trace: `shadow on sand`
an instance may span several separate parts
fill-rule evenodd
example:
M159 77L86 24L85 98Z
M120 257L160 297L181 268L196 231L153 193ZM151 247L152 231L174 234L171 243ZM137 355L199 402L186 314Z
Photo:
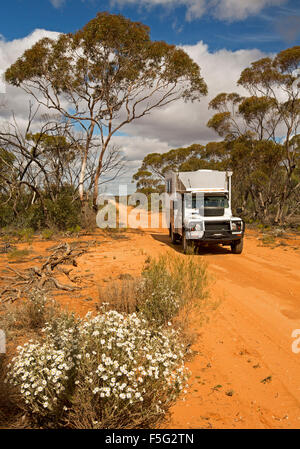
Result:
M195 254L202 255L200 256L216 255L220 254L221 255L227 254L231 253L231 252L230 248L221 246L216 244L217 245L211 245L207 247L201 247L195 248ZM183 253L183 251L182 246L180 241L176 244L171 243L169 235L160 233L151 233L151 237L157 241L161 243L170 247L179 253Z

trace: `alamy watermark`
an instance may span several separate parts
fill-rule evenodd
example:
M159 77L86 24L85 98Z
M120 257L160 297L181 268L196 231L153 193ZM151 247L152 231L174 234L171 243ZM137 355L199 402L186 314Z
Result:
M4 77L4 73L5 73L4 71L0 69L0 94L6 94L6 85Z
M294 329L291 336L294 340L295 339L292 344L292 352L296 354L299 354L300 352L300 329Z
M119 185L119 195L115 196L104 193L99 195L97 202L98 206L98 211L96 221L99 228L147 228L168 228L170 224L170 218L176 223L176 227L181 227L183 215L182 212L184 204L185 209L197 209L199 215L204 217L204 193L200 192L194 193L184 193L182 196L175 193L153 193L148 196L139 192L127 195L127 185Z
M0 329L0 354L5 354L6 352L6 335L4 331L5 330Z

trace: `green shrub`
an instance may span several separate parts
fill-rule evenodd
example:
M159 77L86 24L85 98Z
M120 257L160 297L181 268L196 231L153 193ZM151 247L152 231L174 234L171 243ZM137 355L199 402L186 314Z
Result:
M74 192L72 187L68 186L64 186L61 191L57 196L54 202L50 199L46 199L46 204L48 212L48 226L55 225L58 229L63 230L74 227L80 223L81 217L81 207L79 199L74 200Z
M16 220L16 225L34 229L35 231L47 225L46 224L46 217L40 203L36 203L29 206L24 206L24 208L20 211Z
M48 229L44 229L41 234L43 239L46 240L51 240L55 232L53 231L55 230Z
M72 226L68 228L67 227L67 232L71 234L76 234L80 233L81 229L81 228L78 224L73 226Z
M165 324L178 314L180 307L181 292L178 284L168 271L164 265L159 263L154 263L145 274L139 287L138 298L138 308L147 320L152 322L159 326Z
M0 199L0 224L1 228L9 225L13 223L15 219L15 217L12 205L7 203L6 201L1 201Z
M34 232L35 232L33 228L26 228L19 230L18 233L20 240L24 242L31 243L33 240Z
M200 303L207 295L207 280L206 265L199 258L176 256L170 253L166 255L162 255L157 259L151 260L147 268L143 273L138 295L138 307L141 313L150 321L159 325L165 324L177 315L181 309L192 308Z

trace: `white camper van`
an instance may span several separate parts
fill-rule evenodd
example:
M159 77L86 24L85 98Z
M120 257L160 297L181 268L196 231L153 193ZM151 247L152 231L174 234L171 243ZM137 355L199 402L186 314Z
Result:
M171 196L170 209L170 220L169 231L172 242L174 243L181 240L185 253L191 242L198 246L216 244L229 245L234 254L241 254L243 247L243 241L245 225L242 219L232 215L231 204L231 171L202 170L191 172L169 172L166 176L166 191Z

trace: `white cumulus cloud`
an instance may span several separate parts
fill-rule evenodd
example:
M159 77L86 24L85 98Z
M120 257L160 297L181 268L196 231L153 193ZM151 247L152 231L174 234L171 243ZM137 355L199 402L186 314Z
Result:
M218 136L205 125L214 112L208 109L208 102L219 93L236 91L241 93L245 93L241 87L237 88L236 83L242 70L258 59L266 55L257 49L232 51L224 49L214 52L210 52L206 44L201 41L196 44L182 47L201 67L201 73L208 86L208 96L195 103L186 103L179 101L158 110L154 110L150 115L132 123L121 130L128 135L114 137L113 141L123 152L127 160L128 172L125 177L128 181L140 164L146 154L154 152L164 152L180 146L187 146L193 143L205 144L209 141L217 140ZM51 38L57 37L59 33L42 30L36 30L25 38L11 41L0 40L0 70L4 71L28 48L41 38L47 36ZM28 102L30 98L21 89L6 85L6 95L0 94L5 100L5 107L0 107L0 119L6 119L10 117L13 110L17 121L25 126L28 112ZM0 98L0 104L4 102Z
M29 35L23 38L17 39L10 41L6 41L2 38L0 41L0 73L4 73L11 64L24 53L24 51L34 45L39 40L45 37L56 38L60 33L48 31L41 29L37 29ZM0 107L0 118L5 117L7 118L12 115L12 111L14 112L15 116L21 120L25 120L28 113L28 103L30 98L19 88L14 87L6 83L5 88L6 93L2 97L1 106L4 102L4 107Z
M207 97L202 98L200 102L190 103L184 103L182 100L171 104L164 108L153 111L149 117L135 122L125 129L131 135L137 135L147 137L154 137L163 142L167 142L173 148L180 146L185 146L195 143L199 143L204 144L210 141L219 139L217 134L205 125L214 112L208 109L208 104L219 92L237 92L245 95L246 91L242 87L238 87L236 84L242 70L250 65L250 63L265 56L259 49L231 51L224 49L214 52L210 52L206 44L201 41L194 45L182 47L201 68L201 73L208 87L208 93Z

